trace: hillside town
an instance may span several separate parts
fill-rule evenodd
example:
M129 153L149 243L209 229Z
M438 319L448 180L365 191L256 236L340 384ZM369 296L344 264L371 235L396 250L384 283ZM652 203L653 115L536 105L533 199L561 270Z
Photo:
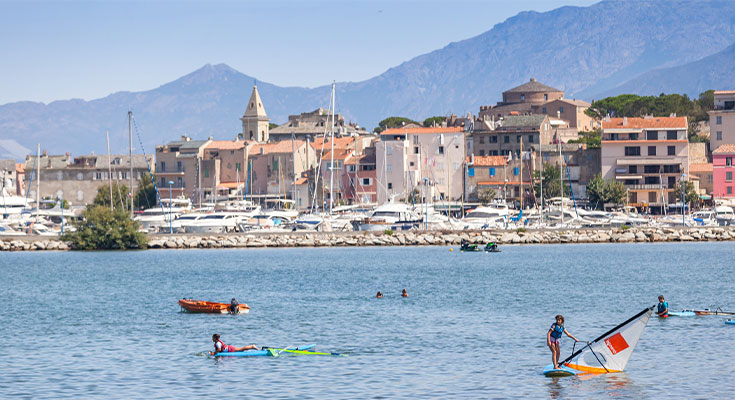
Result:
M68 218L76 217L102 193L126 206L147 232L223 232L259 229L396 230L417 228L448 229L527 227L570 227L660 224L729 225L733 219L735 136L735 91L714 90L714 107L709 113L709 142L690 140L690 122L685 115L591 116L589 102L566 98L564 92L532 79L502 93L502 102L481 106L476 114L429 119L423 124L409 120L370 131L325 108L293 114L282 124L271 123L266 110L269 99L262 99L255 84L240 120L242 131L228 135L217 133L205 138L177 137L156 146L154 154L48 154L40 148L22 163L1 159L2 194L0 211L6 221L23 214L44 216L60 222L65 206ZM598 133L599 145L580 139ZM153 193L146 196L135 195L147 185Z

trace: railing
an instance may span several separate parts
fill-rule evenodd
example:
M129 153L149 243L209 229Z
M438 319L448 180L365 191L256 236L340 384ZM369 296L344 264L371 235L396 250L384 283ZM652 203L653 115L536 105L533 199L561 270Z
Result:
M625 187L628 189L633 189L652 190L659 190L663 189L665 190L672 189L667 186L669 185L653 184L638 184L634 185L626 185Z

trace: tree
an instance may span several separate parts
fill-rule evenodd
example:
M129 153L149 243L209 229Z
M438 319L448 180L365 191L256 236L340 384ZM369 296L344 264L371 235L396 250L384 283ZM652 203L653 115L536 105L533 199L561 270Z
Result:
M495 189L491 188L482 188L477 190L477 196L479 201L483 204L487 204L492 202L497 196L497 192Z
M278 124L274 123L269 123L269 129L273 129L279 126Z
M113 205L115 209L129 209L129 196L128 198L129 190L127 185L114 181L113 180L112 187ZM108 184L98 186L98 191L93 203L95 205L110 207L110 186Z
M606 202L616 204L623 204L625 201L627 193L625 186L622 182L615 180L609 180L606 184Z
M138 222L130 219L125 209L117 208L113 212L108 206L94 205L86 209L83 215L83 219L73 223L77 231L66 233L62 236L62 240L69 242L73 249L84 250L127 249L136 248L141 249L147 247L147 238L144 233L140 232Z
M139 208L151 208L157 204L157 197L156 190L151 177L150 173L145 173L140 180L138 190L135 196L134 204ZM108 196L109 194L109 186L108 188Z
M592 205L596 208L602 208L607 203L620 204L624 203L627 194L626 189L623 183L615 180L610 180L606 181L602 179L601 175L597 174L589 181L586 189L589 202Z
M418 122L412 120L404 117L399 117L393 116L395 117L390 117L383 120L379 122L379 126L374 130L377 134L387 129L392 128L398 128L406 124L418 124Z
M543 175L543 198L548 199L555 197L560 197L562 192L560 189L560 167L548 163L544 164ZM540 171L534 171L534 190L537 196L540 196L541 190L541 186L539 178L541 176ZM564 196L568 197L571 193L571 190L568 184L564 183L562 187L563 187Z
M568 143L582 143L586 144L588 149L595 149L601 147L601 129L598 128L591 131L582 131L578 132L579 138L577 139L569 140Z
M423 125L425 127L432 127L436 123L437 125L441 125L448 118L441 116L434 116L428 118L424 120Z
M696 191L693 182L687 180L685 188L686 192L685 196L687 204L698 204L700 200L699 196ZM682 187L681 180L675 184L674 191L675 198L677 202L681 202L682 194Z

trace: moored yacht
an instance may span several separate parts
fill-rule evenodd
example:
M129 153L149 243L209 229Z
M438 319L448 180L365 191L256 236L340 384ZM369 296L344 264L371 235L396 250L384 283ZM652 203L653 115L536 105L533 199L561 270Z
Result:
M408 205L400 203L387 203L378 207L372 212L368 218L361 220L353 221L353 225L357 225L357 230L363 231L400 230L407 230L416 228L424 221L415 213L414 213Z

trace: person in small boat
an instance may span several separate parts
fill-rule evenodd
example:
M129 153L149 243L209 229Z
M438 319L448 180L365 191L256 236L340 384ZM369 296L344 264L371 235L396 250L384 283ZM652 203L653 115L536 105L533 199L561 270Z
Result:
M460 248L463 249L467 249L469 246L469 242L468 240L463 238L462 240L461 238L461 243Z
M547 345L550 349L552 353L552 358L554 369L559 369L558 360L559 362L560 348L560 340L563 333L578 342L580 341L567 331L564 326L564 317L561 315L556 315L555 319L555 323L553 323L547 333Z
M235 314L239 313L239 302L235 299L237 298L233 298L232 297L231 302L229 309L230 313Z
M658 298L659 302L657 306L657 315L662 318L664 318L668 317L668 303L664 300L664 296L659 294Z
M376 295L376 298L383 298L383 295L381 291L378 291Z
M493 251L497 250L497 244L493 242L491 242L486 245L486 250L490 250Z
M409 297L409 296L406 289L405 288L402 290L401 297Z
M225 344L220 338L220 334L213 334L212 339L214 345L215 351L208 354L213 355L222 352L239 352L249 350L257 350L257 347L253 344L249 346L237 347L230 345Z

